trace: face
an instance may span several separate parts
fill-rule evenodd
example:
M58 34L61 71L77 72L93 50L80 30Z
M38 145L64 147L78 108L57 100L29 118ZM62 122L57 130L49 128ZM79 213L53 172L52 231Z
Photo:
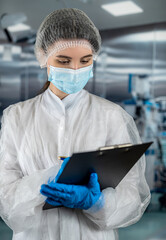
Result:
M76 69L74 70L81 68L86 67L92 64L93 63L93 59L92 50L88 48L77 46L78 47L73 47L65 49L54 54L49 57L47 63L47 72L49 76L49 65L60 68L65 68Z

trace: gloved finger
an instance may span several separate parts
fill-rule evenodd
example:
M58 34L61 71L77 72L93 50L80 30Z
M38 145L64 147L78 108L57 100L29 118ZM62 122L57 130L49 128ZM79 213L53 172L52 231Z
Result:
M42 187L40 191L41 193L42 194L49 197L53 197L54 199L57 198L57 199L60 198L65 199L69 199L71 198L71 194L57 191L52 189L51 187L50 189L48 185L47 185L43 187Z
M56 197L47 193L42 192L43 195L50 199L52 199L52 201L58 202L62 204L64 201L67 201L61 198L57 197Z
M45 196L48 197L49 197L49 193L46 193L48 192L43 189L40 189L40 193Z
M75 185L64 184L60 183L54 183L52 182L48 184L49 187L55 190L66 193L70 193L71 192L73 187L71 187Z
M53 191L57 191L65 193L70 193L71 191L71 187L72 185L63 184L59 183L54 183L52 182L48 184L43 184L41 185L41 189L45 189L49 188L53 190Z
M48 197L51 195L46 191L42 189L40 189L40 193L45 196Z
M88 185L89 188L92 188L96 186L97 183L98 185L98 177L97 173L91 173Z
M54 183L57 182L57 181L62 173L66 165L70 159L70 157L66 158L65 158L60 168L60 169L55 178L53 181Z
M56 201L51 198L47 198L46 201L47 203L51 205L55 206L59 207L57 206L62 206L62 204L58 201Z
M63 188L62 192L61 190L60 192L58 187L57 189L49 186L53 186L57 183L52 184L54 185L44 184L42 184L41 187L41 194L42 192L42 191L47 192L47 191L52 192L50 191L55 192L56 191L58 195L58 191L59 193L70 194L71 194L71 190L70 192L71 188L72 187L68 187L68 189L67 190ZM68 194L67 197L70 197ZM70 186L72 185L67 185Z

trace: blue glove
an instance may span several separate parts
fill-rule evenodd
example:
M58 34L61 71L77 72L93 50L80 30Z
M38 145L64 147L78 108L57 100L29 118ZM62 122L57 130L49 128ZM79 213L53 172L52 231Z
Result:
M94 205L101 195L100 186L98 181L98 177L96 173L91 173L89 182L86 186L78 185L72 185L68 184L56 183L55 181L51 181L51 182L47 184L43 184L40 191L44 196L48 196L46 202L54 206L58 206L62 205L66 207L72 208L87 209Z
M62 173L66 165L70 159L70 157L64 159L60 169L57 174L56 177L52 180L53 182L57 182L57 181ZM51 179L50 181L51 177L48 181L49 184L51 181Z
M52 181L51 178L49 178L48 183L48 184L52 182L55 182L53 183L57 182L57 181L62 173L66 165L70 159L70 157L66 158L65 158L62 164L60 169L57 174L56 177L52 178L54 179ZM58 206L56 207L61 206L63 205L59 202L59 203L57 202L56 204L54 201L54 206ZM46 193L43 193L42 188L41 187L40 193L44 195L44 196L48 196L44 194ZM52 203L51 205L53 205Z

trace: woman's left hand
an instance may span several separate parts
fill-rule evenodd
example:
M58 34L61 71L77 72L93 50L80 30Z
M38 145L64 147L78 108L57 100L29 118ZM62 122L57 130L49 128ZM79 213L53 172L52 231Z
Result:
M78 185L71 185L67 184L57 183L55 181L51 181L51 182L47 184L43 184L41 187L40 193L47 197L47 198L46 202L54 206L58 206L62 205L66 207L73 208L87 209L89 208L96 203L96 202L100 197L101 196L100 185L99 185L97 173L91 173L89 182L86 186Z

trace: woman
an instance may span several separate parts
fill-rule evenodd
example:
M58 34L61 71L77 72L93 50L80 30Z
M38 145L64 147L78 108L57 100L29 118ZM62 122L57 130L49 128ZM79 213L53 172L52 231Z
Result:
M60 9L47 16L38 30L35 47L35 52L41 67L47 67L48 79L42 93L31 99L11 105L3 111L1 135L0 168L0 213L3 219L14 232L13 240L47 240L52 240L105 239L113 240L118 239L117 228L131 225L140 219L150 200L150 193L144 176L145 166L144 156L140 159L116 188L107 188L100 192L97 176L92 174L88 186L80 186L79 191L70 189L74 186L63 187L67 193L67 198L63 198L63 189L56 189L56 183L55 178L61 166L58 156L71 156L73 152L95 150L102 146L126 143L140 143L140 139L133 120L121 107L109 101L89 93L83 89L89 79L93 74L93 62L100 50L101 39L98 31L92 22L85 13L77 9ZM68 207L56 208L44 211L41 209L46 201L56 206L61 204ZM52 177L53 181L47 181Z

